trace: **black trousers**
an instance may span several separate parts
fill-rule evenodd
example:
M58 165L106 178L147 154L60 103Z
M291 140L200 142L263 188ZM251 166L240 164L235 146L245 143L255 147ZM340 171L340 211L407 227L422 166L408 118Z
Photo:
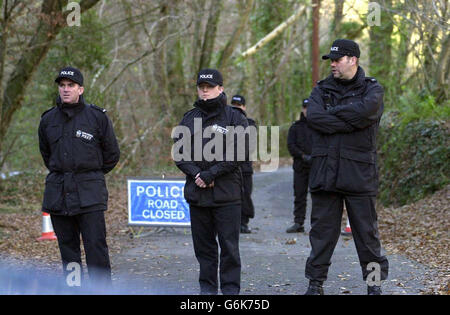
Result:
M86 263L88 268L89 278L92 284L111 285L111 269L107 243L106 242L106 229L104 215L104 211L97 211L88 213L71 216L67 216L51 215L52 224L57 237L65 276L67 277L74 269L67 270L67 265L73 262L78 263L81 269L82 265L80 243L80 233L82 237L86 258Z
M247 224L248 224L250 218L254 218L255 214L255 212L253 202L251 198L253 183L252 174L243 174L243 186L244 190L242 198L242 203L241 222Z
M362 270L362 274L364 281L372 270L367 270L368 264L373 262L379 264L380 275L380 280L385 280L388 275L388 261L386 257L381 255L381 247L378 230L377 217L375 207L376 197L370 196L351 196L330 192L315 192L311 194L312 202L311 225L310 237L311 249L310 255L306 262L305 275L309 280L326 281L328 270L331 263L331 258L341 232L341 222L343 210L343 203L345 203L356 248Z
M293 210L294 218L294 222L303 225L305 220L306 212L307 201L308 185L309 174L310 168L303 168L298 171L294 170L294 212Z
M218 269L220 277L220 287L223 294L239 294L240 290L241 260L240 262L239 244L240 226L241 205L236 205L220 207L198 207L190 205L190 210L191 226L193 242L195 254L200 266L200 270L199 281L201 294L217 294L218 290ZM218 243L220 247L220 269L219 266L219 258ZM216 236L218 240L217 244Z

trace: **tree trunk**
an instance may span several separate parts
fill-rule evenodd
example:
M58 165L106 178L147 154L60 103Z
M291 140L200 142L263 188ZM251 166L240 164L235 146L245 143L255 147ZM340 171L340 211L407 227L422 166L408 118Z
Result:
M245 4L243 12L239 14L240 17L238 25L234 31L230 39L221 53L217 64L217 68L222 72L227 66L231 56L239 40L241 34L247 24L249 17L253 7L254 0L247 0Z
M192 82L189 77L187 79L186 74L190 74L189 69L185 69L184 62L186 55L185 47L189 45L185 43L191 42L191 38L186 39L184 38L180 38L176 40L171 41L166 53L167 62L166 66L167 70L169 89L171 91L176 91L176 95L172 95L170 104L171 112L170 119L175 123L179 123L179 117L181 117L186 110L186 105L192 103ZM180 1L172 0L171 2L171 7L170 16L179 16L181 12L179 5ZM179 31L179 26L173 23L169 23L169 33L171 34ZM193 59L188 59L191 61L188 63L198 65L191 60Z
M223 1L219 0L212 0L211 2L208 21L206 27L202 49L200 57L199 70L210 67L213 53L215 40L221 11L223 7Z
M334 17L332 25L332 34L333 40L341 37L341 25L343 17L343 9L345 0L334 0L335 8L334 13Z
M442 103L449 98L449 84L450 62L450 35L447 34L446 38L441 47L441 52L438 59L438 65L436 73L436 85L437 87L435 93L438 103Z
M275 29L265 36L260 40L255 45L248 49L244 52L241 55L242 58L246 58L252 55L283 32L287 27L291 25L305 12L307 6L301 5L297 11L285 21L276 27Z
M407 62L411 47L411 40L410 35L412 31L412 24L407 21L409 17L410 13L406 13L409 14L401 18L398 25L399 31L399 44L397 48L397 56L395 64L397 65L397 77L404 79L404 75L407 68ZM397 86L395 88L398 94L401 88L402 82Z
M320 52L319 45L319 36L320 14L320 0L313 0L313 9L312 18L313 22L312 37L312 74L313 88L319 79L319 56Z
M154 100L158 102L159 109L158 113L163 116L170 106L170 100L168 88L168 84L166 64L166 49L167 45L164 45L155 52L153 61L154 71L153 75L156 83L157 98ZM168 15L168 7L167 2L164 0L160 2L160 17L161 17L155 30L155 41L156 45L161 42L167 37L168 33L168 21L166 16Z
M205 0L198 0L193 2L195 6L194 9L195 22L194 33L192 52L194 62L191 64L195 67L191 69L191 73L194 73L194 78L196 77L198 68L200 64L201 54L201 50L203 45L202 38L202 17L204 13L205 9Z
M393 24L389 12L390 8L392 8L392 0L384 0L381 12L381 17L380 26L374 25L369 28L370 40L369 48L370 70L370 75L376 77L385 87L389 86L388 82L390 78L389 74L390 72L391 64L385 61L392 60L392 41L391 37L393 30Z
M27 86L38 67L46 55L57 35L66 24L66 17L69 12L63 12L67 4L67 1L55 0L47 0L42 3L38 26L14 69L7 83L0 105L1 110L0 117L0 152L2 152L2 144L7 131L10 125L13 114L21 107ZM100 0L84 0L80 2L81 12L86 11Z

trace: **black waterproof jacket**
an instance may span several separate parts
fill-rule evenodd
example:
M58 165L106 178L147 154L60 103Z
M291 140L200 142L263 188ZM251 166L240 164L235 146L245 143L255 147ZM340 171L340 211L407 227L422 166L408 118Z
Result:
M295 121L290 128L288 132L288 136L287 143L288 149L291 155L294 159L293 168L296 171L300 171L304 168L310 168L311 164L303 160L302 155L311 155L312 145L312 132L308 126L306 117L301 112L300 120Z
M85 104L82 96L79 103L71 105L62 104L59 98L55 107L43 113L38 130L40 151L46 166L50 172L46 179L42 211L57 215L73 215L107 209L108 192L106 187L104 175L113 169L119 160L120 152L111 121L106 114L106 110L93 105Z
M310 95L307 116L308 124L313 130L313 143L312 154L313 160L310 175L309 184L311 191L331 191L354 195L376 195L378 190L378 178L376 144L376 137L381 117L384 109L383 100L384 91L380 84L374 78L366 77L363 70L360 66L353 80L343 81L334 79L331 75L318 83Z
M249 155L247 161L243 162L240 167L243 175L250 175L254 173L253 168L253 164L251 160L250 159L251 155L256 149L257 134L255 137L250 138L249 142L250 141L252 141L252 143L248 143L249 148ZM252 126L256 128L256 122L251 118L247 117L247 113L245 111L238 107L232 106L233 108L237 110L241 113L247 118L248 126Z
M180 154L186 153L185 150L190 150L190 154L180 160L175 159L176 166L186 175L186 182L184 190L184 197L189 204L201 207L217 207L240 204L242 196L242 176L239 165L246 159L237 157L238 151L236 137L229 138L231 145L234 149L234 154L227 159L227 139L226 135L230 130L229 126L246 128L248 124L247 119L238 111L226 104L227 100L225 93L221 93L217 98L205 101L201 100L196 101L193 109L186 113L173 135L175 143L173 149ZM209 150L212 141L220 132L223 136L223 156L219 159L207 160L202 152L207 151L215 152L214 149ZM214 182L214 187L208 188L200 188L195 183L195 177L199 172L202 179L207 184ZM195 150L196 138L201 139L201 153ZM198 132L204 133L206 129L213 133L209 136L202 137ZM195 121L197 117L197 124L201 123L202 128L199 132L195 128ZM190 141L186 141L185 136L190 136ZM184 133L183 129L189 130L189 134Z

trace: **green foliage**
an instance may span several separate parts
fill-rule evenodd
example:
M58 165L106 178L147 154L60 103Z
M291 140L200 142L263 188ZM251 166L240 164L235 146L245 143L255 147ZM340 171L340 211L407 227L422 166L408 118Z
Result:
M62 30L47 57L44 65L51 70L57 70L65 66L70 65L81 68L84 73L94 72L103 66L109 63L107 55L111 45L110 36L94 10L92 10L83 14L81 18L81 27L67 27Z
M380 201L386 205L401 205L418 200L440 189L449 183L450 165L450 146L449 111L448 107L437 106L432 97L426 95L422 96L416 96L407 94L407 96L401 97L398 106L398 111L389 111L383 118L379 134L380 162Z
M187 14L185 19L170 18L168 41L158 42L154 27L166 18L180 15L174 11L167 16L150 1L141 8L126 1L118 2L105 1L102 5L103 19L99 19L94 9L82 14L81 27L67 27L62 30L28 86L22 108L15 115L6 137L5 152L14 143L3 171L16 170L38 170L44 168L38 149L37 130L41 113L52 106L58 92L53 81L60 67L71 65L81 69L85 77L85 97L87 101L109 109L122 150L121 163L125 162L119 174L148 175L172 172L170 129L192 105L196 93L190 88L195 85L191 71L198 68L194 61L197 30L178 21L200 16L206 20L207 16L190 12L192 2L174 1L170 6ZM381 197L383 202L400 204L417 199L441 187L448 182L448 141L449 101L437 104L431 92L421 93L422 89L433 87L433 71L423 71L424 57L423 49L427 49L430 28L418 29L410 22L426 22L433 26L435 21L421 21L411 15L407 1L403 1L398 15L393 14L398 9L382 11L382 26L395 28L367 28L364 13L358 23L346 17L340 22L338 34L329 25L333 15L322 14L321 20L322 28L329 27L329 36L321 36L321 52L326 53L336 36L359 41L362 52L361 62L368 75L373 75L385 88L386 111L380 131ZM287 131L300 114L302 100L311 93L311 53L310 48L311 17L305 16L249 58L236 60L233 68L226 72L227 92L242 92L249 101L249 114L261 125L280 125L280 157L289 156L286 145ZM257 0L245 30L241 37L241 49L248 48L266 35L288 18L303 0ZM149 55L122 73L120 78L107 93L101 93L97 86L108 84L112 74L119 74L127 60L131 60L160 45L167 55L165 65L161 66L158 59ZM240 13L221 15L222 26L217 37L215 55L219 54L221 45L226 42ZM169 101L159 96L161 87L154 78L155 70L167 69ZM16 39L26 44L26 34L31 34L32 25L22 23L27 32ZM329 74L329 62L320 62L322 78ZM152 129L145 139L138 139L148 127ZM323 2L323 9L334 1ZM14 195L14 190L1 193ZM227 2L224 8L236 5ZM120 12L124 10L130 10L125 16ZM113 111L115 104L121 111ZM112 55L118 62L111 63ZM190 28L177 34L184 27ZM442 37L440 31L436 40Z
M8 131L5 147L9 147L14 140L15 144L7 162L8 169L21 171L29 169L36 169L43 166L38 147L37 131L41 114L46 110L52 107L57 96L57 88L54 80L59 69L68 65L80 68L83 72L85 84L85 98L87 102L103 106L104 96L97 90L91 89L92 75L109 63L108 54L110 42L108 34L94 11L88 11L82 15L80 27L67 27L62 30L54 44L48 53L46 58L39 67L26 93L24 103L21 109L16 113L12 124Z
M360 36L361 36L364 29L364 25L360 23L353 21L349 21L351 22L342 22L340 31L341 35L340 37L355 40L357 41Z
M282 36L277 37L260 49L258 53L252 56L252 63L257 64L255 68L253 92L259 108L259 117L255 117L264 125L280 125L291 122L297 118L300 112L301 100L309 95L312 85L311 79L310 52L307 45L299 45L294 51L289 50L293 40L298 42L298 30L294 27L289 27ZM289 17L299 1L284 1L262 0L256 2L256 7L250 18L250 26L253 43L261 39ZM242 63L251 62L247 60Z
M408 90L398 97L398 105L396 106L397 110L400 114L400 124L402 128L409 124L410 122L422 120L431 118L437 120L448 120L450 117L450 101L448 100L442 105L436 104L435 98L431 95L423 93L418 94L414 91L408 89Z
M44 186L45 175L42 173L38 173L34 171L19 173L21 174L17 175L3 180L0 179L0 214L4 213L21 212L21 213L28 212L32 213L40 210Z

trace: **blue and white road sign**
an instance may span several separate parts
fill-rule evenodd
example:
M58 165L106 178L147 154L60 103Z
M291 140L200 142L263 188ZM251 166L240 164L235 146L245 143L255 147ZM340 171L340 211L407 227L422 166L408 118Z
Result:
M189 206L184 197L184 190L185 180L148 180L128 179L128 225L135 225L175 226L190 226Z

